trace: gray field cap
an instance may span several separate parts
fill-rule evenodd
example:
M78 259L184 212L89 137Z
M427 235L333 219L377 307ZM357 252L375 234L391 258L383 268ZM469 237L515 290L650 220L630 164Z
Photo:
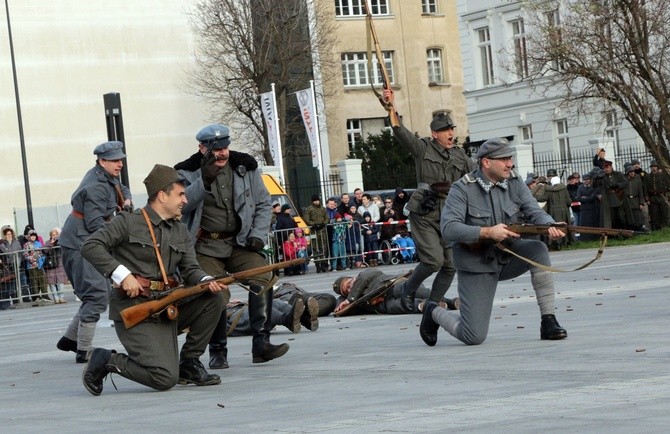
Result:
M96 147L93 152L97 157L98 159L109 160L119 160L125 158L126 156L123 152L123 143L118 141L111 141L100 144Z
M229 128L219 124L212 124L203 128L197 133L196 138L198 142L211 147L211 149L224 149L228 147L230 143L229 132Z
M480 159L485 157L490 159L505 158L514 156L514 151L509 144L508 140L504 138L500 138L492 138L484 142L480 147L477 153L477 158Z

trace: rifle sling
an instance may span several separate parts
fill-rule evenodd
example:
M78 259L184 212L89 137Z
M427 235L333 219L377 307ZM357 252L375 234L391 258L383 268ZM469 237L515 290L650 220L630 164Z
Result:
M588 267L594 262L598 260L602 255L607 242L607 235L602 235L600 239L600 245L598 249L596 256L591 260L577 268L570 270L564 270L538 263L530 259L517 254L506 247L500 242L496 243L495 246L502 251L512 255L525 262L531 265L541 269L545 271L554 272L571 272L581 270Z

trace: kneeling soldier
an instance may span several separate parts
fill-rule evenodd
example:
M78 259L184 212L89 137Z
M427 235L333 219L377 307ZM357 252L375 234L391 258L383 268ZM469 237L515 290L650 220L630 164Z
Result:
M147 206L132 213L123 212L88 239L82 248L82 255L103 275L111 278L117 287L110 295L110 319L114 320L117 336L131 356L100 348L91 349L88 362L83 373L83 384L92 395L101 395L105 376L111 372L158 390L170 389L176 384L214 385L221 383L220 376L207 373L199 359L206 347L229 296L227 286L214 282L210 283L209 291L180 304L178 318L171 320L164 314L152 317L129 329L125 328L120 316L122 309L144 302L144 298L139 296L149 282L152 289L164 290L163 282L169 282L177 270L186 284L192 285L211 278L198 265L190 236L186 226L178 221L181 217L182 208L187 202L183 182L175 170L166 166L156 165L144 181L149 198ZM177 335L188 328L188 334L180 352L178 348Z

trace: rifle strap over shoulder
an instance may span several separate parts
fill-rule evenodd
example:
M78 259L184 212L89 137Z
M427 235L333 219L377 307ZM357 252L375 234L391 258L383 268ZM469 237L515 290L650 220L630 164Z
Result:
M157 259L160 269L164 284L165 284L166 288L170 288L169 280L168 280L164 265L160 251L158 247L152 223L145 209L141 208L142 213L148 226L153 245Z
M588 267L594 262L598 260L602 255L607 242L607 235L602 235L600 239L600 245L598 251L596 255L593 259L582 265L577 268L570 270L564 270L542 264L536 262L528 258L522 256L516 253L509 249L499 242L495 244L497 248L504 252L508 253L529 264L545 271L554 272L571 272L581 270Z

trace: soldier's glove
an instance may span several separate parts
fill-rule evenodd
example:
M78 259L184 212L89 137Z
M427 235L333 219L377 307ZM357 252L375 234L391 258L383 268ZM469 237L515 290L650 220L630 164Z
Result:
M259 238L255 237L251 237L247 240L247 244L246 246L247 250L254 252L259 252L263 250L265 246L265 242Z
M216 178L219 172L220 168L215 165L216 158L212 153L210 156L202 160L201 172L204 185L207 190L209 190L209 187Z

